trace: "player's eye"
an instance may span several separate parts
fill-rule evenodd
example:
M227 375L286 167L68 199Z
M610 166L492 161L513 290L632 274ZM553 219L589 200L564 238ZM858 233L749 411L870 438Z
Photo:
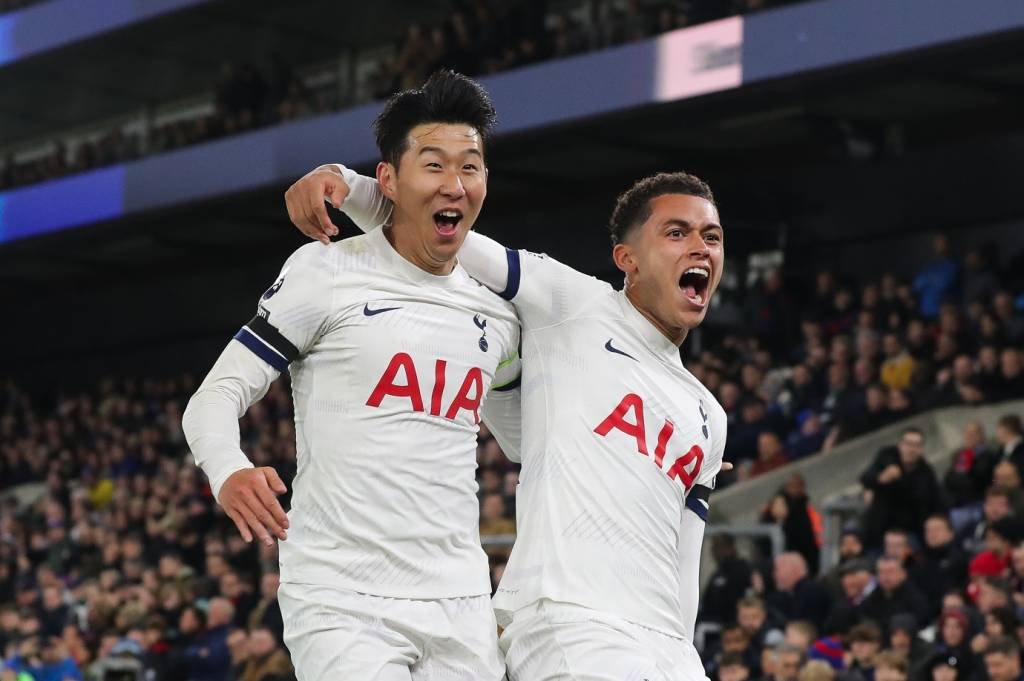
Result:
M707 239L715 243L720 243L722 240L722 236L716 233L712 233L707 235Z
M668 236L674 238L682 237L683 235L682 231L679 229L673 229L668 232Z
M474 164L465 164L462 169L472 171L474 172L478 170L478 167Z
M429 162L425 165L428 167L434 168L441 169L441 164L437 162Z

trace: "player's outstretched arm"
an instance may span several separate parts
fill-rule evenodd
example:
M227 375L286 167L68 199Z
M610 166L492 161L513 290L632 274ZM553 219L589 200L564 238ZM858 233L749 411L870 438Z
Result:
M274 469L270 467L255 468L240 448L239 419L252 404L261 398L279 374L239 343L232 342L224 351L200 387L191 399L183 415L182 427L196 462L207 475L215 498L235 524L246 543L255 537L271 546L275 536L283 540L287 538L288 519L276 496L288 490Z
M273 381L295 361L313 349L334 307L334 282L335 263L332 250L310 244L297 250L286 262L277 280L260 298L256 315L239 330L189 403L183 418L183 429L197 463L209 477L214 496L235 523L244 539L248 542L255 536L269 545L273 543L272 535L285 540L288 519L275 496L286 491L286 487L272 468L254 468L239 446L240 437L238 420L252 404L261 399Z

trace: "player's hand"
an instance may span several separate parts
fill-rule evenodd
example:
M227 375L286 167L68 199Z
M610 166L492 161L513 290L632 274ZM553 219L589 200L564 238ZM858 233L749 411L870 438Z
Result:
M289 526L288 518L276 497L286 492L287 488L275 470L271 467L238 470L225 481L220 490L219 502L229 517L233 520L245 542L250 543L254 536L268 546L272 546L274 536L282 540L287 538L286 530Z
M289 217L295 226L304 234L325 244L330 243L330 237L338 234L339 230L329 218L325 205L326 199L336 208L340 208L349 193L349 188L336 166L324 165L313 170L294 183L285 193L286 204Z

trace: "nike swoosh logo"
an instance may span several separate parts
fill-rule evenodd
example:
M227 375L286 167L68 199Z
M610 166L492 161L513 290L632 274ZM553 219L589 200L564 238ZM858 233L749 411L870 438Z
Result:
M365 316L372 316L386 312L401 309L400 307L394 307L382 308L374 310L369 309L368 302L364 307L363 312Z
M625 356L637 362L636 358L629 354L623 351L616 348L612 345L612 339L609 339L604 346L607 351Z

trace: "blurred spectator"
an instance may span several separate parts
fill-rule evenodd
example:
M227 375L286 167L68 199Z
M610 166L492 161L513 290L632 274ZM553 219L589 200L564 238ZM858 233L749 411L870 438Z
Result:
M779 633L777 628L773 627L768 618L768 613L763 600L755 596L746 596L737 603L737 610L736 621L747 636L751 645L758 650L763 649L767 638L770 632Z
M1021 676L1020 645L1009 635L992 640L984 651L984 664L988 681L1018 681Z
M862 604L861 611L864 617L872 620L882 626L890 626L894 616L901 614L927 613L929 609L928 602L925 596L913 583L908 581L906 570L900 560L883 556L877 560L877 577L878 587L871 592Z
M1011 491L1000 486L992 486L986 491L982 509L982 517L974 523L966 526L962 531L959 538L965 551L973 555L983 549L987 531L992 524L1001 519L1008 517L1012 512L1012 495Z
M226 676L232 664L227 644L229 628L235 614L234 608L226 598L215 598L210 601L206 617L206 626L198 631L191 645L186 648L183 655L183 665L187 681L219 681Z
M277 645L274 632L265 627L257 627L252 630L249 635L247 651L248 656L247 661L237 681L286 681L293 673L292 665L286 652Z
M267 571L262 577L260 583L260 599L250 613L248 620L248 626L250 630L260 627L264 627L272 633L279 644L283 643L283 621L282 616L277 598L277 594L280 583L279 573Z
M822 626L828 613L830 601L827 591L816 581L810 577L807 562L801 554L796 552L788 552L776 556L774 560L774 576L775 590L767 598L767 605L785 621L806 620L816 628Z
M814 624L806 620L789 619L784 630L784 637L783 642L790 645L805 651L809 651L817 636L817 629Z
M748 478L753 478L776 469L785 465L788 461L778 434L767 430L760 433L757 438L757 458L749 468Z
M797 681L800 669L806 662L806 652L795 647L784 644L780 644L775 649L775 669L773 677L774 681Z
M751 677L751 669L742 653L734 652L729 652L723 654L718 665L718 681L748 681Z
M942 508L941 494L935 474L929 463L923 459L925 440L922 430L911 427L903 430L896 446L883 448L877 455L874 461L861 477L861 483L872 495L865 522L865 541L868 546L878 546L885 527L903 529L916 535L920 532L926 517Z
M933 648L918 635L919 626L917 617L911 613L901 613L894 616L888 624L889 634L889 650L893 651L906 659L912 675L916 675L917 668L933 654Z
M936 514L927 518L924 525L925 545L921 552L919 560L910 567L910 578L924 593L935 592L944 593L965 583L967 572L967 557L957 544L951 523L948 517L942 514ZM939 605L935 604L930 610L933 615L937 612Z
M885 358L881 367L881 382L890 389L902 390L910 387L916 364L913 357L904 346L896 332L886 333L883 339L883 347Z
M732 620L735 616L737 604L749 588L751 581L751 568L748 562L738 555L734 538L727 534L716 534L711 537L711 551L716 567L707 584L700 600L701 614L703 620L722 624Z
M978 665L977 657L970 647L971 631L969 619L965 613L959 608L947 608L942 611L938 622L935 646L936 655L942 655L955 658L958 662L957 666L961 678L970 678Z
M860 681L874 681L875 658L882 645L882 631L873 623L862 623L851 628L847 637L851 659L848 669L849 676Z
M908 661L905 656L890 650L886 650L879 653L875 659L875 681L908 681Z
M820 543L821 521L818 513L810 503L805 490L805 480L798 474L793 474L787 481L762 512L761 519L763 523L779 525L783 532L787 549L802 554L807 565L818 566L820 552Z
M865 618L865 603L878 586L869 561L865 559L853 559L843 564L840 570L841 598L833 603L822 630L826 634L834 634L846 632Z
M950 248L947 236L939 234L933 238L933 247L935 259L923 268L914 280L914 289L920 299L920 314L926 318L933 319L938 316L941 304L946 301L956 282L959 267L957 263L950 255Z
M60 637L36 635L24 639L18 647L16 653L6 661L6 666L15 672L28 674L32 681L85 681L77 664L69 655L64 642Z
M966 507L976 503L982 499L984 492L992 482L994 458L986 441L983 425L976 421L969 421L963 428L963 445L954 452L949 470L944 477L943 486L954 508Z
M812 659L801 668L797 676L797 681L833 681L836 677L835 667L827 662L819 659Z

